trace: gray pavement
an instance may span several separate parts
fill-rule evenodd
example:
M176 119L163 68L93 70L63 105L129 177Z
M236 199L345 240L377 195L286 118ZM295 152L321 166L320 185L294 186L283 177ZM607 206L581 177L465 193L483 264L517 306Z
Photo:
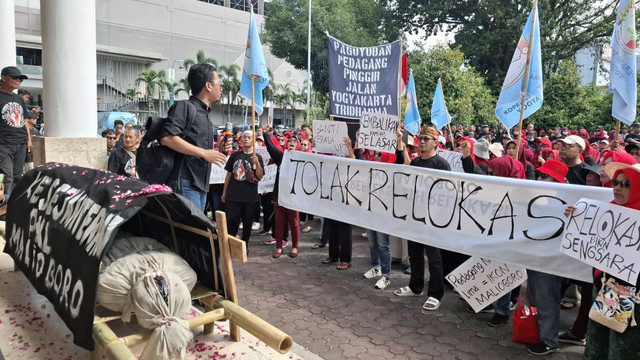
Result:
M293 340L314 354L326 359L530 359L539 358L528 353L525 345L511 342L511 321L505 326L493 328L485 324L492 314L473 314L466 312L466 302L450 290L446 290L440 310L428 312L421 309L426 297L399 298L392 294L395 289L408 284L409 275L403 275L403 268L398 264L392 264L391 285L383 291L373 288L377 279L365 279L362 274L370 268L369 259L368 240L360 235L365 231L354 226L353 233L353 256L352 267L343 271L336 270L336 263L328 265L320 264L328 256L328 248L311 249L312 244L318 242L320 222L316 220L310 233L302 234L298 257L294 259L287 256L291 247L287 247L279 259L271 258L276 246L261 244L269 235L260 236L254 230L250 242L251 253L247 264L234 263L240 305L251 311L292 336ZM561 344L560 351L540 358L559 359L581 359L584 347ZM574 310L561 311L561 331L569 328L578 312Z

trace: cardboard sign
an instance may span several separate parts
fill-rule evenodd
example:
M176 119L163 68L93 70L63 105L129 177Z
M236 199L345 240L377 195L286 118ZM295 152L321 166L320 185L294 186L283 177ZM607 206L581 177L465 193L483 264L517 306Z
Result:
M437 154L445 159L449 164L451 168L451 171L464 173L464 171L461 160L462 160L462 153L447 150L437 149Z
M503 295L512 290L526 281L527 277L526 269L521 267L477 257L472 257L446 276L447 281L458 291L459 295L466 300L476 313L496 301Z
M590 199L581 199L575 204L577 207L568 218L562 237L561 252L625 281L635 285L640 269L640 212L636 210L617 205Z
M398 116L379 113L364 112L360 120L360 127L358 139L358 144L361 148L393 154L395 154L397 143L397 138L396 133L398 126Z
M216 164L211 164L211 169L209 181L209 184L222 184L224 183L226 178L227 172L224 167L226 165L226 161L225 163L222 167ZM228 159L230 157L227 157L227 161Z
M314 150L319 153L324 153L342 155L348 155L348 151L344 142L344 138L348 136L347 123L339 121L315 120L313 122L313 139L315 143L315 147Z
M269 163L271 159L271 157L266 147L267 146L257 146L255 147L256 151L256 154L258 154L262 157L263 163L265 165Z
M258 194L269 193L273 192L277 173L277 164L273 164L265 166L264 170L264 174L262 178L258 183Z

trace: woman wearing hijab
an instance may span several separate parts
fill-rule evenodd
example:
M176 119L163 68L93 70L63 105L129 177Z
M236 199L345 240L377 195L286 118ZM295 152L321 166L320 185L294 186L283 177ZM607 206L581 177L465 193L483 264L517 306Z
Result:
M529 180L535 180L535 174L533 165L527 160L527 155L525 154L527 151L532 155L530 150L526 149L527 143L523 141L520 146L519 151L517 148L517 142L512 140L508 142L505 150L505 154L520 162L523 166L525 173L525 178ZM516 151L518 152L516 155Z
M468 137L460 137L455 141L454 150L452 151L463 153L461 160L463 168L465 173L479 174L484 175L485 173L479 165L474 154L474 143L472 139Z
M534 166L534 168L538 168L544 163L545 159L543 155L544 150L546 149L550 150L552 147L550 140L547 138L541 138L535 141L536 146L533 154L533 159L532 163Z
M610 163L623 163L629 165L638 164L637 160L631 155L627 153L618 152L614 151L609 151L602 157L602 161L601 178L601 182L603 187L612 187L610 179L608 174L604 170L604 166Z
M489 162L487 170L487 174L493 176L505 177L517 179L525 179L525 173L523 165L510 156L505 156L501 157L496 157ZM488 321L488 325L495 327L504 325L508 323L511 300L511 291L499 298L494 304L495 315Z
M584 355L584 359L589 360L624 359L640 359L640 326L629 326L621 333L611 329L595 321L590 321L588 325L586 344ZM611 203L635 210L640 210L640 164L631 165L616 162L605 165L604 170L612 180L613 190L613 199ZM603 286L604 279L615 281L614 289L625 289L632 293L636 293L640 283L640 277L633 285L596 269L594 279L594 287L599 291ZM639 318L638 304L635 305L631 318ZM564 213L568 218L576 206L569 206Z
M585 146L582 153L583 161L587 164L591 166L596 164L596 157L595 153L591 147L592 146ZM585 144L589 144L589 137L588 133L585 129L581 129L578 134L585 142Z

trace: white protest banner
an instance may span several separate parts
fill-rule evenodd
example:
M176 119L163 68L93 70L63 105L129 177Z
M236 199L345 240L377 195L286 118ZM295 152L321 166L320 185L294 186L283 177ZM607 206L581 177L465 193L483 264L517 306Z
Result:
M286 151L280 169L279 196L280 205L295 210L311 213L440 248L516 265L535 270L584 281L590 281L590 266L559 252L561 238L567 219L563 214L568 204L574 204L588 192L590 197L605 201L612 197L611 189L477 175L313 154L297 151Z
M269 162L271 159L271 157L266 147L267 146L257 146L255 147L256 151L256 154L258 154L262 157L263 163L266 166Z
M211 164L211 169L209 181L209 184L220 184L225 182L225 177L226 179L227 172L224 168L226 164L226 161L225 163L222 167L215 164ZM228 160L229 156L228 158L227 156L227 162Z
M457 172L464 173L464 170L462 164L462 153L441 149L437 148L437 154L445 159L449 164L451 168L451 171Z
M273 192L276 178L277 170L277 164L272 164L270 165L266 165L264 169L264 174L262 178L258 183L258 194L269 193Z
M472 257L445 277L458 292L461 297L466 300L476 313L496 301L503 295L512 290L526 281L527 277L526 269L521 267L477 257Z
M640 212L636 210L617 205L590 199L580 199L575 205L577 206L568 219L562 237L561 252L625 281L635 285L640 269Z
M397 143L397 138L396 133L398 126L398 116L379 113L363 112L360 121L360 126L358 140L358 144L361 148L388 153L395 154Z
M344 138L348 136L347 123L341 121L313 120L313 139L315 143L314 151L321 153L327 153L341 155L348 155L348 151L344 142Z

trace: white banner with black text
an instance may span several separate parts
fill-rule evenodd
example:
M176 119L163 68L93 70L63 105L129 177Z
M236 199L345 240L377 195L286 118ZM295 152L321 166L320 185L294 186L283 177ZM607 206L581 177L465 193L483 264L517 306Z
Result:
M590 282L590 266L559 252L561 237L567 221L563 214L567 206L576 203L587 194L592 199L606 201L612 198L611 189L485 176L358 160L286 150L280 169L279 204L287 208L334 219L440 248L512 264L531 269Z

